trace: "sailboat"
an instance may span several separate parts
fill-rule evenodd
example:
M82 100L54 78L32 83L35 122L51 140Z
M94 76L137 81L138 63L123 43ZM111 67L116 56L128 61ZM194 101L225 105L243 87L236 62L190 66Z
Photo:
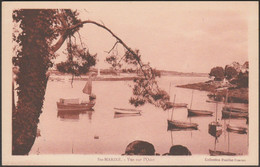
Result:
M93 94L92 93L92 75L94 74L90 74L90 76L84 88L83 89L83 93L88 94L89 96L89 101L85 100L82 100L81 103L79 98L60 98L60 99L57 103L57 107L58 111L74 111L72 112L84 111L92 109L94 107L95 103L96 96Z
M172 107L179 108L187 108L188 104L186 103L182 103L170 102L171 101L167 102L166 106L167 104L167 109L174 108ZM171 84L170 82L169 89L169 95L171 92Z
M210 134L215 137L219 137L222 133L222 127L221 123L217 121L217 117L218 103L216 103L216 114L215 119L216 117L215 121L214 121L209 124L209 128L208 130L209 134Z
M174 120L172 119L173 115L173 112L175 107L172 108L171 120L168 119L167 121L168 125L168 130L175 129L192 129L196 130L198 129L198 125L197 123L185 122ZM175 99L176 95L174 95L174 100L173 104L175 101Z
M193 97L193 92L192 90L192 95L190 107L188 110L188 116L212 116L213 112L211 111L201 110L197 110L191 109Z

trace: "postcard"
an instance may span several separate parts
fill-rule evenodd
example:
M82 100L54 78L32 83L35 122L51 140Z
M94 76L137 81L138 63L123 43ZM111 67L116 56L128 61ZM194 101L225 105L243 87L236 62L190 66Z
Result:
M168 2L81 2L65 1L63 2L2 2L2 9L2 51L2 89L2 143L2 165L171 165L258 165L259 104L258 85L259 53L258 2Z

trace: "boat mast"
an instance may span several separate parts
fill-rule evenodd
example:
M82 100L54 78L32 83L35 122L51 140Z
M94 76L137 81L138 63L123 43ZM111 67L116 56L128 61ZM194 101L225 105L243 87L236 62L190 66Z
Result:
M171 118L172 121L173 115L174 107L176 95L175 93L174 98L172 111Z
M216 124L217 122L217 116L218 106L218 102L216 102Z
M191 110L193 98L193 91L195 90L192 90L192 95L191 99L190 108Z

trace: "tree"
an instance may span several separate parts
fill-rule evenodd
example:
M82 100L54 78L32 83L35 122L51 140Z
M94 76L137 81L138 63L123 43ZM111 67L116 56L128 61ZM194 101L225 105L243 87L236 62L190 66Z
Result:
M67 51L65 54L67 54L67 60L64 62L58 63L56 66L58 71L64 73L72 74L72 79L71 84L72 86L74 76L79 76L88 72L91 66L95 66L96 62L96 58L97 54L93 55L90 54L88 50L86 52L85 49L80 49L78 45L69 45L72 43L68 42L68 46Z
M225 67L224 74L225 72L225 77L228 81L229 80L236 77L238 74L238 73L234 67L227 65Z
M112 35L116 39L116 43L114 45L120 44L127 50L123 58L125 63L133 65L141 72L141 76L134 80L133 96L129 101L136 106L142 105L147 102L164 108L166 103L169 99L169 95L163 90L159 88L155 79L159 74L148 64L143 63L141 60L141 56L138 50L134 51L129 47L117 36L109 29L102 24L90 20L82 21L77 17L78 15L77 11L73 11L68 9L64 10L50 9L21 9L13 11L13 21L19 25L21 31L13 34L13 40L18 43L18 47L15 55L13 58L13 64L19 68L17 75L18 93L18 102L12 112L12 155L23 155L28 154L35 140L37 130L37 126L42 109L46 87L48 79L47 70L53 66L52 60L56 57L55 53L62 45L67 38L71 38L84 24L93 24L104 29ZM76 74L79 74L85 70L90 66L95 65L94 60L95 58L86 52L78 52L83 61L87 59L87 57L92 60L89 62L85 62L86 68L77 70L82 71L78 73L71 67L77 67L72 58L70 57L68 62L59 66L62 70ZM80 51L77 49L73 50L74 45L72 43L69 39L68 49L69 47L70 56L74 56L73 51ZM83 58L84 53L87 56ZM113 62L119 64L121 62ZM67 69L62 67L68 67Z
M217 81L222 81L224 78L224 69L221 67L215 67L213 68L212 68L209 74L210 77L214 77L214 80Z

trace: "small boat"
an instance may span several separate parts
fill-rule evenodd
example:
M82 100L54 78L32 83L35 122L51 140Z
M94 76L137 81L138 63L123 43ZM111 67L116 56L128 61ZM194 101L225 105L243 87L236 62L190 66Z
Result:
M196 116L194 115L199 116L208 115L208 116L213 114L213 112L211 111L202 110L198 110L188 109L188 116Z
M236 126L228 124L227 125L227 131L232 132L233 132L241 134L246 134L247 132L247 128L245 127Z
M76 101L74 101L70 99L60 99L60 100L61 101L57 102L57 105L58 111L73 111L71 112L83 111L90 110L94 107L95 103L93 100L93 102L85 103L80 103Z
M130 109L118 108L114 108L115 110L115 114L140 114L141 112L141 110L134 109Z
M224 105L223 110L234 112L246 113L249 111L247 109L234 107L225 106Z
M222 134L222 127L221 123L217 121L218 119L217 120L218 107L218 103L216 103L215 117L215 121L211 122L209 125L208 133L213 136L217 138L218 137Z
M212 156L222 156L220 155L226 156L224 155L229 156L233 156L238 154L235 153L229 152L219 151L214 150L216 151L209 149L209 154Z
M198 124L196 123L183 122L174 120L167 120L168 124L168 129L174 128L181 129L198 129Z
M193 92L192 90L192 94L190 108L188 110L188 116L210 116L214 113L211 111L201 110L197 110L191 109L192 105L193 97Z
M213 121L213 123L212 121L209 125L208 133L213 136L215 137L219 137L222 133L222 125L218 122Z
M222 118L247 118L248 116L248 112L236 112L225 110L223 108L222 113Z

